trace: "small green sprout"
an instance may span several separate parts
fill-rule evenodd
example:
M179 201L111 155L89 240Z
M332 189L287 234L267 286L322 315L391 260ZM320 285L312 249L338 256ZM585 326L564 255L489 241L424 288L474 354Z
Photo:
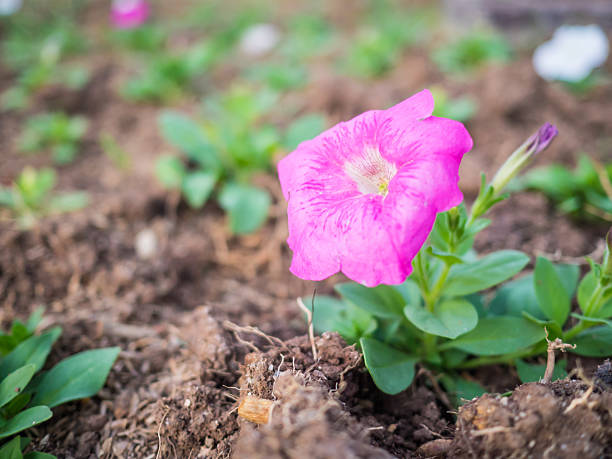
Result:
M460 75L476 70L485 64L491 62L506 62L510 60L512 53L510 45L503 36L487 31L476 31L444 45L436 49L433 53L432 57L434 61L443 72L447 73Z
M42 318L43 308L38 308L25 323L14 319L9 333L0 333L0 438L9 440L0 448L0 457L9 458L56 457L42 453L30 453L23 455L22 450L29 444L30 439L17 434L46 421L52 417L52 408L68 402L93 396L102 388L120 350L118 346L81 352L66 358L47 371L41 372L53 345L62 333L61 327L54 327L40 334L36 330Z
M319 133L324 127L324 120L320 117L311 115L300 118L290 125L284 137L274 126L264 122L265 116L277 101L277 94L267 91L253 91L245 87L235 87L216 99L208 99L205 109L206 119L197 122L176 112L166 111L161 114L159 122L162 133L168 142L184 154L184 158L173 156L163 156L157 161L156 172L159 180L167 189L180 189L190 207L201 208L214 194L218 203L228 213L231 230L237 234L249 233L258 229L266 220L271 199L267 191L251 184L253 174L271 169L273 157L281 148L292 149L300 142Z
M70 117L60 112L55 113L45 113L34 116L28 119L23 132L19 140L19 147L22 151L32 153L47 149L51 150L53 161L58 164L66 164L72 162L75 158L78 152L79 145L87 130L88 124L87 119L81 116L76 116Z
M0 187L0 209L4 207L10 211L21 227L26 228L32 227L39 218L49 215L74 211L86 207L88 200L87 194L82 192L56 193L52 191L56 182L56 173L51 169L36 170L27 166L18 177L12 187L8 188Z
M514 183L514 187L518 189L528 189L540 191L552 200L562 212L569 214L577 218L587 218L612 222L612 163L602 164L586 155L580 155L576 168L572 171L560 164L556 164L532 170Z

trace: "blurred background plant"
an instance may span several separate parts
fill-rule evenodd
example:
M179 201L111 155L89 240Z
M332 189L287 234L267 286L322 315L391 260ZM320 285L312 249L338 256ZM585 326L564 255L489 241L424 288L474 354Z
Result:
M540 191L550 198L561 211L580 219L598 219L612 222L612 163L603 164L582 153L573 171L560 164L556 164L535 169L518 179L514 185L515 189L528 189Z
M0 208L4 207L9 210L11 214L23 228L30 228L36 223L37 219L47 215L56 214L78 210L86 206L88 202L88 197L86 193L82 192L58 193L53 191L56 183L56 174L54 170L47 168L36 170L31 167L26 167L17 178L11 188L0 187Z
M300 141L318 134L324 127L324 120L320 117L310 117L298 119L288 128L285 136L264 119L278 100L278 94L267 90L254 90L244 86L236 86L218 97L207 99L204 105L205 120L197 121L176 112L163 112L158 119L162 134L167 141L183 153L184 157L164 156L158 160L156 170L158 178L166 188L180 189L190 207L200 208L206 203L211 195L215 195L218 203L228 213L231 231L238 234L249 233L259 228L267 217L271 199L267 191L251 185L253 175L259 172L270 171L274 157L283 147L294 148Z
M62 113L59 112L55 113L42 113L27 119L25 126L19 141L19 149L28 153L36 153L48 149L51 151L53 161L59 165L67 164L73 161L77 155L80 144L87 130L88 124L87 120L81 116L76 116L70 117Z
M474 30L435 49L432 54L432 59L443 72L453 75L463 75L476 70L488 63L496 62L501 63L508 62L512 56L511 46L503 36L495 32L488 30Z

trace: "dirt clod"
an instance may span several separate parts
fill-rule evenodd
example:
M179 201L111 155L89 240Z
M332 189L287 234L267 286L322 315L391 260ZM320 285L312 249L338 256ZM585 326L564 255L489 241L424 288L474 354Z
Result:
M498 457L521 458L533 457L576 458L596 458L610 452L612 433L612 393L599 391L581 381L565 379L557 381L549 385L534 383L525 384L516 389L510 397L487 394L461 407L458 414L457 429L450 457L465 457L494 458Z

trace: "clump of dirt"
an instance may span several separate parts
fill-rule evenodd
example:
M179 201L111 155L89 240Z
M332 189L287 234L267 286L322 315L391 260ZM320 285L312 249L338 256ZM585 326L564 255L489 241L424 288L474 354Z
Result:
M574 458L580 457L585 459L603 457L612 453L612 392L599 389L582 381L565 379L556 381L549 385L534 383L524 384L514 391L510 397L487 394L461 407L458 416L456 434L449 457L470 457L489 458L503 457L516 458L537 457Z
M316 384L307 385L304 375L287 370L277 376L273 389L273 394L276 398L275 407L271 414L270 422L259 428L244 422L236 447L235 458L329 458L344 457L385 459L393 457L384 450L371 446L368 437L368 433L359 422L345 411L340 403L331 396L327 388Z
M246 357L240 384L241 398L252 397L275 401L270 423L258 429L253 427L243 428L239 441L239 451L262 451L262 457L303 457L312 452L313 445L324 445L313 457L385 457L382 452L403 456L409 451L413 451L420 445L451 433L452 420L444 413L448 408L426 385L427 380L420 375L410 389L396 396L385 395L376 388L364 367L359 354L353 346L349 346L336 334L325 334L314 340L320 356L316 363L312 357L311 344L305 335L275 346L266 353L251 353Z
M190 457L194 458L225 457L230 456L232 442L239 430L239 426L236 415L233 409L234 401L228 394L227 389L220 388L212 381L202 384L194 382L180 387L175 395L158 403L159 431L159 457Z

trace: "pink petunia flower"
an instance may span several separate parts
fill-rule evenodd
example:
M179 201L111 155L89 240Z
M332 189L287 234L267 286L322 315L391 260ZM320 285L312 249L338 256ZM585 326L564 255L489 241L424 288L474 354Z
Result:
M301 143L296 150L279 162L278 169L283 193L288 202L289 247L294 251L290 271L301 279L322 280L340 271L353 280L367 286L402 283L412 271L411 262L426 240L433 226L436 215L459 204L464 199L458 187L458 169L463 155L472 148L472 139L463 125L456 121L431 116L434 106L433 97L427 89L388 109L368 111L346 122L342 122L311 140Z
M149 6L146 0L113 0L111 8L111 21L115 27L125 29L138 27L146 21L149 15Z

